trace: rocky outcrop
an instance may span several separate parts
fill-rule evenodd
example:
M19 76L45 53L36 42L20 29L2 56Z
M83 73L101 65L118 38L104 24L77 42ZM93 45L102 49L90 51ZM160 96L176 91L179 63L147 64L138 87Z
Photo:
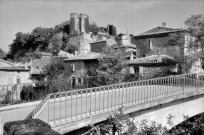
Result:
M28 120L22 120L9 122L5 123L3 128L4 130L4 131L3 135L60 135L60 134L51 129L50 125L38 119L30 119Z

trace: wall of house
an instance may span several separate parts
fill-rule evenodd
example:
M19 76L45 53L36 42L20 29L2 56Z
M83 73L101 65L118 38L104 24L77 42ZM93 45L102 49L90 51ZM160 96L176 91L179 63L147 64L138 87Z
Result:
M86 69L84 61L68 61L70 62L65 62L65 74L64 72L63 78L70 79L72 79L74 77L76 78L84 76L85 72L86 74ZM73 71L72 63L73 65L74 63L75 71Z
M62 77L62 78L67 80L71 80L70 83L74 82L73 81L73 77L75 79L75 83L76 85L79 84L79 79L81 80L81 84L83 82L83 78L86 74L87 72L87 68L90 67L96 67L98 64L97 60L89 60L85 61L80 60L76 61L71 61L65 62L65 71ZM73 65L74 63L75 71L73 71L72 63Z
M204 70L202 68L201 64L201 60L200 59L196 61L195 61L192 66L190 70L190 73L199 73L204 72Z
M172 57L183 54L184 52L183 46L174 45L176 46L170 46L169 47L168 42L170 38L169 36L163 36L159 37L155 37L147 38L138 39L132 38L131 40L132 44L135 44L139 53L139 57L147 56L155 54L162 54L172 56ZM150 48L150 38L152 42L152 46Z
M140 67L139 69L139 73L144 75L144 77L151 78L159 77L167 75L173 72L174 70L175 72L176 65L172 65L172 66L156 67Z
M32 83L32 80L28 79L30 78L30 74L29 71L18 71L20 72L16 71L0 71L0 95L1 95L0 97L0 101L3 100L7 92L12 89L12 87L16 85L17 83L17 79L20 78L20 82L18 83ZM15 100L19 100L20 98L20 93L22 89L22 85L17 85L16 90L11 92L13 92L12 96L13 94L13 99ZM8 86L5 85L10 85ZM6 86L3 86L4 85Z
M17 78L20 78L22 84L23 83L28 83L33 82L29 79L30 75L29 71L0 71L0 85L4 85L17 84Z

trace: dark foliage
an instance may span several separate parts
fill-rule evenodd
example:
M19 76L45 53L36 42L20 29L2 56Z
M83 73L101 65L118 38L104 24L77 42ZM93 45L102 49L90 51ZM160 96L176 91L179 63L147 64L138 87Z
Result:
M124 63L126 54L124 54L124 53L120 51L116 51L113 47L108 47L108 46L104 48L103 47L102 56L99 60L99 66L98 70L99 70L105 73L106 74L120 74L122 70L125 66L125 64Z

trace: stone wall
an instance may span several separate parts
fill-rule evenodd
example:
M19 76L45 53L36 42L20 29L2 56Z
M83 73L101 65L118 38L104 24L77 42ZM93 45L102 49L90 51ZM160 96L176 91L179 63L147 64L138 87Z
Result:
M174 65L172 66L157 67L140 67L140 71L139 71L140 73L146 75L144 76L148 78L146 79L151 78L160 77L165 76L170 74L174 74L174 72L173 72L176 67L176 65Z
M65 64L65 71L62 77L65 79L69 79L72 81L70 82L72 85L73 79L73 78L75 79L75 83L76 85L79 84L79 80L80 78L82 84L83 80L82 80L85 75L86 75L88 67L96 67L98 65L98 61L96 60L88 60L86 61L78 60L76 61L67 61ZM75 70L73 72L73 63L74 65Z
M80 54L90 52L90 42L91 44L94 40L91 36L91 34L84 33L82 34L70 36L69 41L69 45L73 45L77 47L78 49L78 53Z
M182 55L183 53L184 55L184 50L183 46L176 45L172 46L168 45L168 42L170 38L169 36L162 36L160 37L146 38L138 39L132 38L131 40L132 44L135 44L139 53L139 57L148 56L154 54L160 54L172 56L172 57L177 56L177 57ZM150 48L149 44L150 40L151 38L152 43L152 47Z
M101 53L103 49L107 44L106 45L106 41L103 41L99 42L91 43L91 52Z
M70 16L70 35L74 35L79 34L84 32L87 33L89 32L89 16L85 14L83 14L71 13Z

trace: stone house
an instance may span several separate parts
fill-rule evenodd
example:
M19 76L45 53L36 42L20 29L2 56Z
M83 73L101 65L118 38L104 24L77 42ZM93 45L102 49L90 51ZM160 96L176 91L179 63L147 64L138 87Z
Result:
M37 81L43 81L45 80L44 69L45 67L49 65L54 61L62 60L62 61L68 57L63 57L53 56L51 57L46 57L39 59L35 59L31 62L31 66L30 73L32 80Z
M32 83L32 80L30 80L30 71L31 70L20 67L14 65L14 64L1 59L0 60L0 66L1 64L0 71L0 100L3 100L5 96L9 91L13 92L14 98L13 96L13 100L20 99L21 85L22 84ZM15 87L17 88L13 91L12 90L13 87Z
M169 45L169 40L170 40L172 35L175 34L179 33L183 33L186 32L182 29L180 29L170 28L166 27L166 23L163 23L162 26L159 26L141 34L134 36L131 39L132 44L135 44L138 52L137 55L138 58L147 57L147 56L156 55L163 55L165 56L174 58L175 60L180 59L181 62L184 55L185 51L184 53L185 44L180 45ZM138 71L141 73L151 73L155 71L157 69L158 73L160 69L161 70L166 70L166 68L173 72L175 71L178 72L182 72L182 70L181 63L179 63L172 65L168 65L168 67L155 67L153 64L152 67L144 67L143 70ZM137 63L137 67L139 70L139 66Z
M30 70L22 67L16 66L15 65L15 64L9 62L4 60L0 59L0 83L1 87L3 85L9 85L22 83L26 83L33 82L29 79L30 75Z
M82 84L84 76L85 76L89 67L97 67L98 65L98 58L102 57L100 53L90 52L89 53L85 53L77 55L71 58L67 59L64 60L65 64L65 71L62 77L63 78L71 81L70 83L73 85L78 85Z

